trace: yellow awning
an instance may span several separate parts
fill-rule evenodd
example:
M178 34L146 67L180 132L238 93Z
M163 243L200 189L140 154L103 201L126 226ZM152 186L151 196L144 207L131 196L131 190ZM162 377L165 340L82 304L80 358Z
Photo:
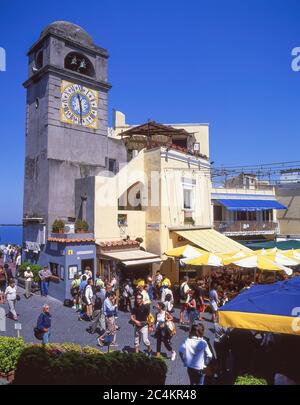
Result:
M229 253L241 251L248 252L246 253L250 254L254 251L244 246L220 233L212 229L199 229L197 230L192 230L174 231L179 235L187 240L200 247L210 252L217 253Z

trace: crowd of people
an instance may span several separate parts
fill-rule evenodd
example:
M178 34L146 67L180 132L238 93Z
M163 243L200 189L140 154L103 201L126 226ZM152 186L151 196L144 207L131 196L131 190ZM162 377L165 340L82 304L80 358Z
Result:
M70 292L72 297L72 308L78 312L78 320L85 320L91 323L86 331L92 334L97 333L97 342L98 346L118 347L117 333L120 328L117 323L118 311L130 312L129 322L133 328L133 340L135 352L139 352L144 344L146 356L161 356L162 343L170 354L169 357L172 362L176 359L177 353L172 343L172 339L176 332L176 324L177 320L174 316L174 306L175 302L171 282L166 276L157 271L155 278L137 279L132 280L127 278L120 283L116 274L109 280L102 280L98 273L94 281L90 268L86 268L82 275L76 274L72 283ZM213 356L209 344L204 338L204 326L201 322L205 308L209 305L213 321L217 329L217 310L220 303L216 285L212 284L211 289L207 292L204 280L197 280L196 284L191 287L189 278L185 277L180 286L180 315L179 324L187 326L190 331L189 336L178 350L180 357L187 368L191 384L202 384L204 380L204 370ZM154 352L149 339L150 333L156 340L156 349ZM47 327L46 342L50 341Z

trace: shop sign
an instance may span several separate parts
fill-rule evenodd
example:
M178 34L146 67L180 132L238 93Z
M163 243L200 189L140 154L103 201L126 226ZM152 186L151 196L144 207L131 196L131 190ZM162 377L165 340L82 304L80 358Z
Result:
M158 231L160 230L160 223L148 223L147 226L147 230L151 230Z

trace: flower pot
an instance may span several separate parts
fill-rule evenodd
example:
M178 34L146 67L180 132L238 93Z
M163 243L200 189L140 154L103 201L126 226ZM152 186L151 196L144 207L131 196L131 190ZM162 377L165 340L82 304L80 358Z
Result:
M64 234L64 229L59 229L58 232L60 234Z
M10 371L6 373L0 372L0 378L6 379L9 382L7 383L11 383L14 379L15 371L13 370L11 371Z

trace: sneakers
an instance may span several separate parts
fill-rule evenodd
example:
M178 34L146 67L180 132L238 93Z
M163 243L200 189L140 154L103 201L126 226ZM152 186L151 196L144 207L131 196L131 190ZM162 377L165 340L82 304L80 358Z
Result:
M149 358L151 358L153 354L152 350L146 352L146 356Z
M76 310L77 308L75 304L74 306L73 304L72 309Z
M176 358L176 353L177 352L173 351L171 357L171 361L174 361Z
M102 341L99 337L97 340L97 342L98 346L103 347L104 345L103 339Z
M112 343L108 346L113 347L118 347L118 343Z

